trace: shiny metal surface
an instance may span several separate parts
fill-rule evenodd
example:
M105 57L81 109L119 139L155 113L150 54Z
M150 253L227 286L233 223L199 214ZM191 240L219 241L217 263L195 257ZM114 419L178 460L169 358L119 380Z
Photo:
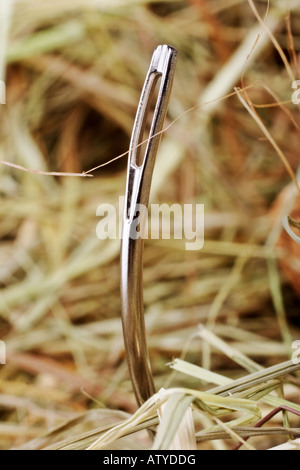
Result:
M137 224L138 208L140 204L148 207L148 202L155 159L161 137L158 133L162 130L167 110L176 63L177 51L170 46L162 45L154 51L141 96L134 125L130 146L128 165L121 251L121 289L123 334L129 370L134 392L139 406L148 399L155 391L146 341L143 298L143 239L135 237ZM145 154L141 156L141 144L151 103L159 77L160 79L159 89ZM141 232L145 226L145 213L141 212L139 218L139 225Z

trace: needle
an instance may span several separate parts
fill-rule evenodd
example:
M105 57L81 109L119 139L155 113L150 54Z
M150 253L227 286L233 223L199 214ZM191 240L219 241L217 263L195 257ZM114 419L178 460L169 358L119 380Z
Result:
M141 235L146 226L147 211L138 211L142 204L145 209L148 205L152 175L156 156L160 142L161 134L170 96L177 56L176 50L167 45L161 45L155 49L145 81L137 111L131 139L128 161L127 180L121 250L121 289L123 334L128 365L134 392L139 406L155 393L155 389L151 369L146 339L143 298L143 239L137 232L137 216ZM141 160L141 145L153 96L159 79L160 84L146 149Z

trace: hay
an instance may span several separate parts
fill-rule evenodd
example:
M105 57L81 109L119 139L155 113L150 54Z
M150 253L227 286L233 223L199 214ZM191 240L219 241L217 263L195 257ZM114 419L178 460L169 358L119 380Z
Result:
M289 436L299 437L299 417L285 411L261 428L252 427L263 416L283 404L296 411L299 407L299 374L295 368L264 379L264 369L283 364L292 357L292 341L300 339L299 297L282 269L283 261L299 273L298 261L288 246L280 244L282 216L289 214L295 191L290 175L298 171L299 109L292 101L291 79L299 78L300 17L296 2L290 2L291 13L272 2L265 28L246 1L88 1L18 0L10 12L10 2L2 2L0 72L6 65L6 105L0 105L0 159L12 165L0 165L0 339L6 342L7 364L0 366L0 448L28 448L151 448L152 444L145 430L158 425L157 410L165 402L172 413L177 399L182 417L192 397L198 448L232 448L234 441L251 437L248 446L264 449L287 443ZM205 244L201 252L187 252L183 240L148 240L145 245L144 290L148 342L156 386L167 391L137 412L125 360L120 317L119 282L119 240L98 241L96 209L102 203L117 203L125 188L126 156L93 172L90 178L58 176L59 172L80 174L126 153L141 88L154 47L166 42L178 49L179 57L166 126L153 178L152 202L205 203ZM155 446L160 449L175 436L167 435L170 411L163 416ZM202 374L180 373L166 365L178 357ZM205 372L213 384L232 390L232 397L206 393ZM261 19L265 16L267 2L256 4ZM243 381L243 389L233 389L234 381ZM199 324L206 326L208 334L199 334ZM258 383L250 378L260 370Z

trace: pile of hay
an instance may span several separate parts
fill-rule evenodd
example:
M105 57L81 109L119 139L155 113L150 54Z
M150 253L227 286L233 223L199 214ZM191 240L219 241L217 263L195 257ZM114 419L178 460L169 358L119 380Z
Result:
M6 82L6 104L0 105L0 261L0 338L6 344L6 364L0 366L0 448L81 448L94 447L131 449L152 447L148 434L134 432L157 424L156 407L168 401L154 447L166 449L175 432L169 417L181 418L193 399L198 449L231 449L236 441L252 436L248 445L260 449L274 447L300 435L299 373L290 363L285 369L279 365L291 358L293 341L300 340L299 269L300 247L282 232L281 218L300 209L294 176L299 166L299 112L296 80L300 78L300 17L296 2L290 2L290 13L278 2L273 1L265 19L268 3L237 0L134 1L130 0L42 0L1 0L0 31L0 78ZM98 240L96 208L104 202L117 205L125 190L127 156L89 173L92 177L45 175L41 172L82 173L107 162L127 151L139 97L154 47L167 43L178 49L178 61L166 126L174 122L163 135L153 178L152 202L205 204L205 243L202 251L186 251L185 240L147 240L145 244L144 291L148 343L156 386L168 390L132 417L136 407L125 359L120 317L119 270L120 240ZM278 414L260 428L252 428L264 416L282 405L290 411ZM274 366L270 374L255 380L250 374ZM5 165L4 161L40 172L31 172ZM215 386L224 386L230 378L233 382L227 390L214 391ZM242 390L235 388L240 377L246 378Z

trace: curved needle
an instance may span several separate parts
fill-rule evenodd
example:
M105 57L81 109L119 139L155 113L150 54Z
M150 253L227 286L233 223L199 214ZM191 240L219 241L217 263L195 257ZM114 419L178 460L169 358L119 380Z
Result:
M155 391L147 347L144 317L143 296L143 239L137 236L137 216L141 234L146 225L146 211L139 212L138 207L142 205L147 208L155 159L161 136L157 135L162 129L167 110L176 63L177 52L171 46L163 45L156 48L153 54L142 92L134 125L130 146L128 164L127 181L121 251L121 289L123 334L129 370L134 392L139 406L148 399ZM141 144L151 103L157 82L160 77L161 80L146 149L142 161L140 154Z

